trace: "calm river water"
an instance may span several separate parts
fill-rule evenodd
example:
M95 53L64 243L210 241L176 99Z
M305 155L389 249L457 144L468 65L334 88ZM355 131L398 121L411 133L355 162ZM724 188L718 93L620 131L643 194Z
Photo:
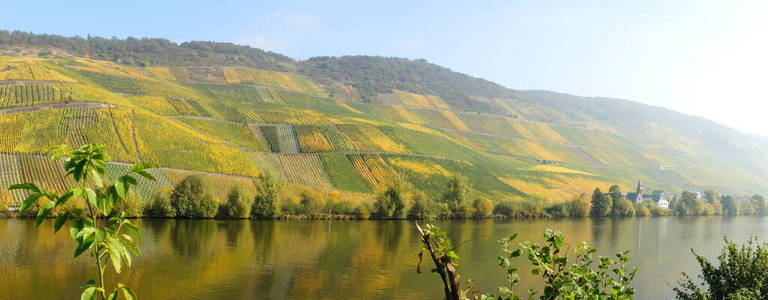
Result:
M134 267L119 276L138 293L142 299L442 299L439 278L427 272L418 275L415 271L420 244L412 221L287 221L143 220L143 256L134 261ZM470 278L484 291L493 292L496 286L504 284L505 273L495 263L500 251L496 241L513 233L519 233L521 239L541 240L546 227L565 232L567 244L574 246L581 240L588 241L606 255L625 249L631 250L632 264L640 267L639 275L634 284L638 289L637 299L663 299L672 297L670 283L675 283L681 271L695 272L697 268L689 249L710 257L718 255L723 235L740 242L754 234L764 238L768 231L768 218L756 217L664 217L658 218L602 219L495 220L437 222L459 246L461 274L464 279ZM72 258L74 244L65 230L53 235L51 221L37 230L32 220L0 219L0 299L73 299L79 296L78 286L95 276L87 264L90 257ZM531 287L530 277L523 271L522 288Z

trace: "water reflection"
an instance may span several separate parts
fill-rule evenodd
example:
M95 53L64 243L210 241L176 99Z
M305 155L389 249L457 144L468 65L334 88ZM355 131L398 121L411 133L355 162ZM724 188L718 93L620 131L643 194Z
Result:
M428 272L416 275L415 270L420 244L412 222L386 221L333 221L299 222L188 220L145 220L140 223L144 233L143 256L135 261L136 266L118 277L134 288L146 299L167 298L192 299L251 299L256 298L313 299L363 298L368 299L440 299L439 280ZM564 231L569 248L584 239L600 249L600 255L609 255L618 250L630 249L633 262L641 268L636 284L641 299L671 297L671 289L666 283L676 281L681 271L695 271L695 262L690 255L690 247L709 257L714 257L722 244L722 235L728 235L736 241L744 241L751 232L763 236L768 230L763 217L741 217L729 218L709 217L667 218L594 219L575 220L565 219L497 221L491 220L439 222L458 247L463 277L473 279L480 288L490 292L504 283L504 271L496 266L496 258L500 252L496 241L513 233L520 233L520 239L540 239L545 228ZM0 220L0 288L3 299L30 298L37 299L76 298L81 284L95 275L88 265L88 256L72 259L73 243L64 231L54 235L50 221L37 230L32 220ZM535 284L528 275L520 283L524 289Z

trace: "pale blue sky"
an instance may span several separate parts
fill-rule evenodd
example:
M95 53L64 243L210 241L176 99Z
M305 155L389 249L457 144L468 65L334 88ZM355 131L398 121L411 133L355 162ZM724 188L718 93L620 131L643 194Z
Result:
M16 1L5 3L0 28L69 35L164 37L174 41L201 40L229 41L263 48L301 59L323 55L362 54L422 58L458 71L485 78L515 89L544 89L587 96L605 96L629 99L706 117L744 131L768 136L768 118L763 117L768 96L764 80L768 64L768 1L699 1L695 0L653 1L414 1L221 1Z

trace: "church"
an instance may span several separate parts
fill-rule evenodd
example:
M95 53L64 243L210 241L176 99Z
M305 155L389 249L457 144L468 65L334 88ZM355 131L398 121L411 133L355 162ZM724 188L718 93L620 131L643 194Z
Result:
M666 195L663 190L653 190L651 194L643 194L643 187L641 181L638 181L637 187L635 192L626 194L626 198L636 204L641 204L648 200L653 201L656 206L667 209L669 208L669 202L666 198Z

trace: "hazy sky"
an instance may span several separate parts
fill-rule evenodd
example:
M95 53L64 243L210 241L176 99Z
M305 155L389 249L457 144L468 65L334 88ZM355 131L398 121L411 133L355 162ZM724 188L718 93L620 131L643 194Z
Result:
M604 96L629 99L706 117L738 129L768 136L768 118L764 117L768 92L766 81L768 66L768 1L639 0L635 1L511 1L281 1L142 1L15 1L4 3L0 28L69 35L164 37L174 41L199 40L231 41L275 51L299 59L323 55L362 54L422 58L464 73L485 78L515 89L544 89L587 96Z

